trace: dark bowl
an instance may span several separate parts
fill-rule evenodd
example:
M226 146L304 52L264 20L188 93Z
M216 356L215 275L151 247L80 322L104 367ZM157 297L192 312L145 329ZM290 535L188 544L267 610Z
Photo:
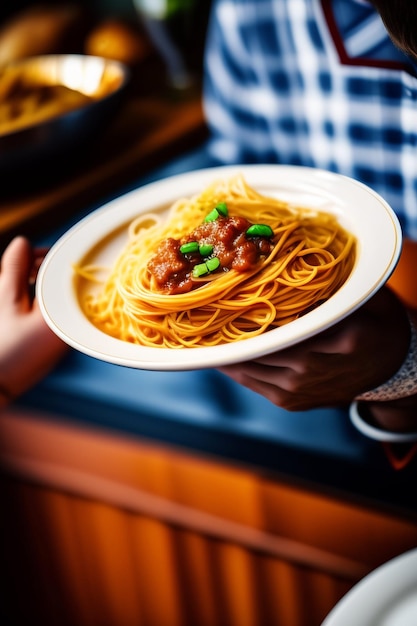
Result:
M82 55L47 55L28 58L0 68L0 105L5 104L6 116L0 112L0 173L2 180L7 175L35 169L47 162L56 164L68 158L69 153L82 146L105 126L120 104L129 79L129 70L119 62L99 57ZM24 99L23 112L17 108L21 107L22 81L24 98L30 89L35 90L37 99L32 120ZM61 87L64 95L56 96L47 113L42 100L51 98L50 94L58 92ZM71 110L66 109L68 94L73 98ZM49 95L44 93L49 89Z

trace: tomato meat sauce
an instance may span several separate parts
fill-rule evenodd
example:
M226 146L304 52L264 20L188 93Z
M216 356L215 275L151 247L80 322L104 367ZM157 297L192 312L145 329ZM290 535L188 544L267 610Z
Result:
M204 222L187 235L180 239L168 238L161 242L155 254L149 262L147 267L160 291L169 294L176 294L185 293L201 286L201 280L214 273L226 272L232 269L241 272L248 271L263 258L267 257L272 250L274 245L272 241L273 231L267 225L253 225L243 217L218 215L216 219Z

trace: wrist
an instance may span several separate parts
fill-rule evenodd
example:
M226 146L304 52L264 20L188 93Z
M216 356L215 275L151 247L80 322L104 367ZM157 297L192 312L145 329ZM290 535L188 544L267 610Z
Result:
M380 403L386 403L403 399L417 394L417 330L416 323L409 313L410 339L408 351L404 361L400 368L389 380L375 388L364 392L356 396L355 400Z
M393 403L368 403L356 400L351 404L349 414L352 423L361 433L369 438L383 442L398 443L414 442L417 441L417 395L412 398L403 399L407 402L400 401Z
M417 395L413 395L398 399L394 401L386 402L371 402L367 403L368 409L373 421L380 427L389 430L401 432L408 432L417 430Z
M400 369L386 382L374 389L361 394L355 398L350 408L350 418L355 427L368 437L382 441L392 442L417 441L417 333L415 317L409 315L410 331L410 341L408 353Z

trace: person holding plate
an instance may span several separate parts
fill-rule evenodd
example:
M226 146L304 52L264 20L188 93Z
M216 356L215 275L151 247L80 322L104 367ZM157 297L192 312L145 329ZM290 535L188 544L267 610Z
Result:
M291 411L328 406L350 406L351 421L366 435L387 442L417 442L417 326L414 320L417 303L416 263L417 259L417 108L417 8L408 1L368 0L217 0L213 4L207 42L204 95L205 111L211 134L210 151L220 163L275 163L299 165L333 171L361 181L385 198L399 217L405 238L404 247L398 267L390 282L359 310L329 330L298 345L253 361L224 367L222 371L236 381L269 399L272 403Z
M210 142L211 156L219 163L281 163L319 168L350 176L376 190L395 209L404 230L405 246L398 267L388 286L381 289L364 307L330 329L298 345L254 361L221 368L228 376L286 410L307 410L318 407L350 406L352 421L364 434L386 442L417 443L417 354L414 312L417 308L416 265L417 261L416 160L417 130L417 50L416 7L405 0L393 4L388 0L262 0L214 0L208 33L204 93L205 110L212 137ZM4 338L0 364L3 404L33 385L52 368L66 348L46 327L24 284L30 273L30 251L27 243L18 238L5 253L0 276L1 327ZM42 351L36 349L42 339Z

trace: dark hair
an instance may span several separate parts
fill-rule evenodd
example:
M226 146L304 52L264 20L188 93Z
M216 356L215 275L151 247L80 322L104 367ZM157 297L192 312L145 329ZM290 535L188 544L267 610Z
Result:
M386 28L393 42L403 51L407 54L417 58L417 4L416 0L370 0L380 14Z

